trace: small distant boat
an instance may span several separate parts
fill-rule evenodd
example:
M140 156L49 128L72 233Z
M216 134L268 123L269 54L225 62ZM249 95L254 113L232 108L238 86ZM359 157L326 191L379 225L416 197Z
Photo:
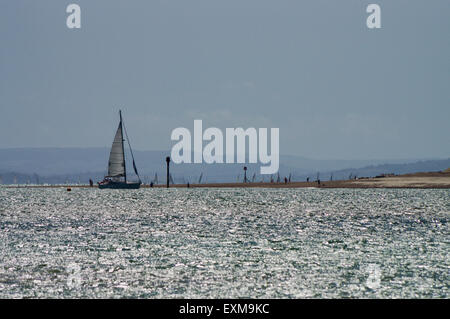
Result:
M111 149L108 165L108 175L103 178L105 179L97 184L100 189L140 189L141 181L136 166L133 154L123 121L121 111L119 111L120 121ZM126 165L124 147L124 131L126 137L132 158L133 168L138 178L138 182L128 182L127 180Z

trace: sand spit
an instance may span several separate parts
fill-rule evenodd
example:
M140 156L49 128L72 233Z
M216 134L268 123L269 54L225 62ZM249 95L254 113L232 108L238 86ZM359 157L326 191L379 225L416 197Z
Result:
M309 182L271 183L267 182L245 183L219 183L191 184L189 188L241 188L245 187L252 188L339 188L408 188L431 189L450 189L450 172L446 171L444 172L438 172L420 173L392 176L387 176L371 178L362 178L349 180L327 181L323 181L319 184L317 181ZM6 186L9 188L74 188L89 188L88 185L22 185L18 186ZM186 184L169 185L172 188L187 188ZM152 186L155 188L164 188L167 186L161 184ZM141 188L151 188L147 184Z

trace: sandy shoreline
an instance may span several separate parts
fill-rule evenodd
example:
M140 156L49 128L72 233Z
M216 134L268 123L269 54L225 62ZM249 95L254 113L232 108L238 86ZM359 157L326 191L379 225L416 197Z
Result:
M450 189L450 172L431 172L429 173L420 173L392 176L373 178L363 178L354 180L322 181L319 186L318 182L309 182L271 183L267 182L247 183L219 183L197 184L191 184L190 188L282 188L371 188L407 188L430 189ZM18 186L5 186L9 188L91 188L87 185L20 185ZM187 188L186 184L169 185L172 188ZM161 184L152 186L155 188L164 188L167 186ZM151 188L147 184L141 188ZM95 184L93 188L98 188Z

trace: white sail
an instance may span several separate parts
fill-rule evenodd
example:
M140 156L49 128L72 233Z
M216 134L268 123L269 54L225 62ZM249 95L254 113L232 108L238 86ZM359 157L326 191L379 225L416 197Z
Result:
M123 139L122 122L120 122L113 142L110 154L108 166L108 177L125 177L125 163L124 154Z

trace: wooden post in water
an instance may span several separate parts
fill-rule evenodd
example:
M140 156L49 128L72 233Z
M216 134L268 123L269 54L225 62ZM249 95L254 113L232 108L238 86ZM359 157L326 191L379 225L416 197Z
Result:
M167 184L167 188L169 188L169 181L170 183L169 175L170 177L169 173L169 169L170 157L168 156L166 157L167 169L167 179L166 177Z

